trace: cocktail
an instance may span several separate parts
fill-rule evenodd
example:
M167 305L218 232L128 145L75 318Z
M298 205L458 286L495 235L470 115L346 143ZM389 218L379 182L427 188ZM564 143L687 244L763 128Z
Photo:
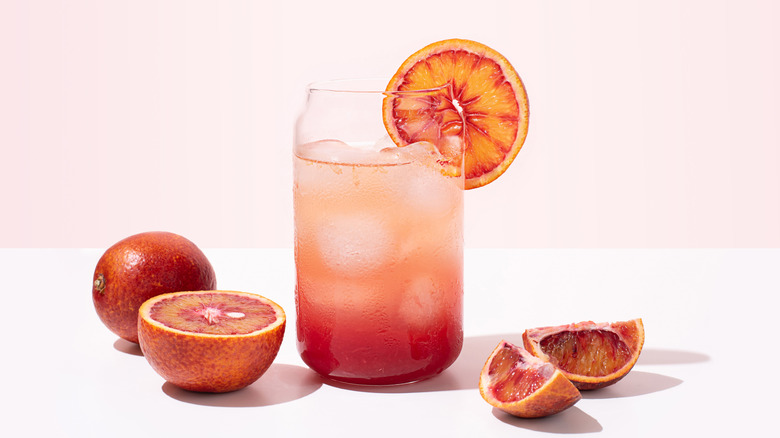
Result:
M297 344L303 361L320 374L333 379L357 384L398 384L424 379L438 374L453 363L461 350L463 339L463 189L480 186L496 178L513 159L522 142L516 140L527 121L527 102L517 103L514 89L510 89L512 102L501 107L500 120L492 118L496 96L477 102L463 86L469 78L419 84L422 74L408 79L409 68L402 68L391 81L335 81L310 85L305 108L296 125L294 148L294 189ZM490 58L472 51L472 68L504 70L498 63L481 65L479 59ZM472 154L487 150L495 151L475 168ZM466 53L443 55L450 57L452 74ZM477 43L451 40L480 50L485 48ZM501 136L495 143L491 135Z
M456 359L462 346L463 254L463 173L452 168L431 142L419 142L400 149L394 145L381 122L382 102L388 99L432 99L428 91L396 95L379 92L385 83L365 81L312 84L307 108L298 125L294 162L295 253L297 270L297 317L298 343L302 358L311 368L328 377L353 383L390 384L422 379L439 373Z

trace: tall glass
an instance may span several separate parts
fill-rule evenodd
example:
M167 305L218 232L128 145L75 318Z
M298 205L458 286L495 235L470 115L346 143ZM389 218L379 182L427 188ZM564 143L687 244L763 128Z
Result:
M325 377L345 382L378 385L412 382L436 375L454 362L462 348L463 267L463 172L455 167L463 158L443 157L432 143L422 142L396 148L383 123L383 104L422 112L436 106L441 90L406 92L402 94L383 93L383 81L360 80L319 83L309 86L306 104L296 124L294 144L294 195L297 343L303 362Z

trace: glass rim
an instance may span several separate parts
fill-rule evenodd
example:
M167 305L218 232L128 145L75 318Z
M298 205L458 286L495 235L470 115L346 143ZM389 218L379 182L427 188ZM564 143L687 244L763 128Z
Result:
M334 79L311 82L306 87L307 93L316 93L320 92L331 93L360 94L383 94L388 95L419 94L423 94L435 93L450 87L450 84L445 84L434 88L398 91L386 91L386 85L389 81L388 79L379 77L368 78L340 79Z

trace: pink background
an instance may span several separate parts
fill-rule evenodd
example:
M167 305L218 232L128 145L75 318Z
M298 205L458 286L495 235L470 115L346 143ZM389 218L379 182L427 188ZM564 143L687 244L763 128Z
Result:
M0 247L105 247L130 234L154 229L180 233L203 247L288 247L292 245L291 145L293 124L307 83L321 79L391 75L407 56L430 42L452 37L470 38L488 44L508 57L524 80L531 100L531 132L516 161L498 181L466 194L466 245L479 247L780 247L780 6L771 1L450 1L441 3L407 0L379 3L335 0L303 6L292 2L234 1L49 1L3 0L0 4L0 158Z

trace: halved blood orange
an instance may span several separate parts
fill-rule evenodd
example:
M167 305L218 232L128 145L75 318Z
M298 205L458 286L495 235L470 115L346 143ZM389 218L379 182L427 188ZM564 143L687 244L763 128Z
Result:
M470 189L488 184L500 176L514 160L525 140L528 128L529 110L527 94L522 80L507 59L496 51L480 43L462 39L449 39L428 45L407 58L385 88L388 95L383 104L383 120L389 135L399 147L419 141L428 141L436 145L454 167L462 167L465 174L465 188ZM404 98L404 93L417 90L433 90L428 96Z
M240 389L256 381L271 365L279 350L285 329L286 319L283 309L271 300L255 294L233 291L211 291L169 293L156 296L144 302L139 309L138 322L138 332L141 350L153 369L170 383L187 390L205 392L226 392Z
M559 326L530 329L523 333L524 346L532 354L557 366L570 381L580 390L598 389L615 383L626 375L632 368L640 355L644 341L644 328L641 318L628 321L608 323L595 323L591 321Z
M533 418L551 415L567 409L581 399L581 395L571 382L554 366L532 355L523 348L502 340L488 358L481 372L479 386L482 397L492 406L518 417Z

